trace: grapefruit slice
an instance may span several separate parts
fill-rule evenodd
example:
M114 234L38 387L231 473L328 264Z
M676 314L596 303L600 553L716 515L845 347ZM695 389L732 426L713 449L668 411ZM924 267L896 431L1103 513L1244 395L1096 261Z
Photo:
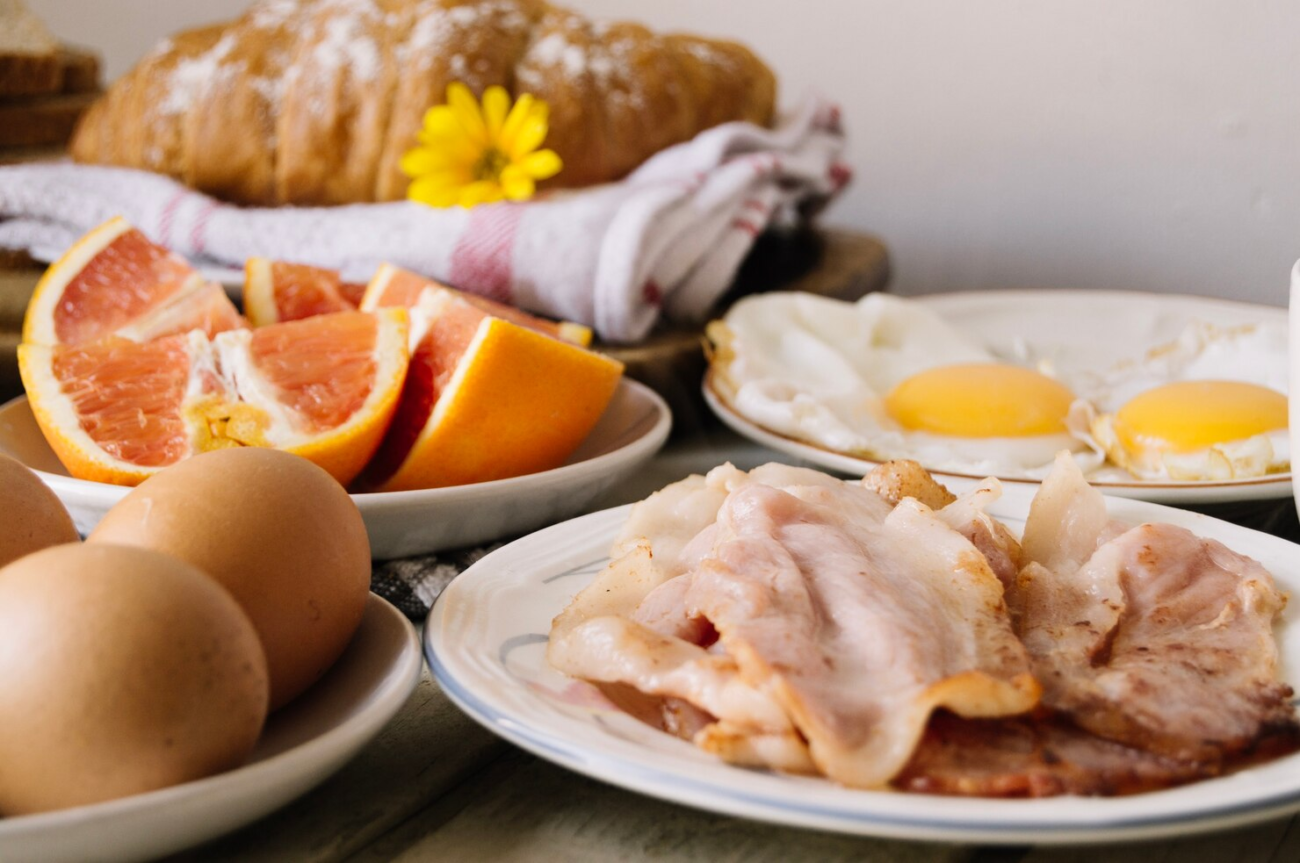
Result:
M402 397L392 424L377 453L358 481L362 489L393 491L468 484L528 474L560 466L594 427L615 391L623 370L622 363L488 313L466 295L443 288L428 292L412 310L412 359Z
M589 346L592 340L592 331L583 325L568 321L556 322L532 315L510 306L470 293L455 290L438 282L389 264L382 264L367 286L359 307L364 310L373 310L384 307L416 308L439 292L448 291L487 314L583 347Z
M139 343L115 335L79 345L22 345L19 349L20 370L34 414L49 443L73 477L133 486L153 473L198 452L230 446L270 446L305 456L346 484L362 469L379 445L396 408L408 364L408 322L404 310L387 310L377 314L349 312L247 330L226 331L210 338L198 330Z
M245 269L244 306L250 322L256 327L278 322L297 320L312 316L354 310L358 307L365 286L342 282L338 272L328 269L255 257L247 260Z
M247 325L219 286L205 281L183 258L152 242L120 216L89 232L45 271L27 308L23 330L23 342L46 345L79 344L113 334L140 341L198 328L211 335Z

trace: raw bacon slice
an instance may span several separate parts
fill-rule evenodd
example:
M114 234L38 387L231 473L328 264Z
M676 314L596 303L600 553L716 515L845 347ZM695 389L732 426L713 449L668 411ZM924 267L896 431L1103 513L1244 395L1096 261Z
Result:
M1087 485L1074 461L1061 458L1030 512L1025 531L1024 552L1029 561L1008 597L1017 617L1017 629L1033 657L1035 673L1044 686L1044 705L1068 715L1077 725L1098 735L1174 759L1215 765L1249 750L1263 737L1298 733L1289 687L1277 681L1278 654L1271 626L1285 603L1270 575L1259 563L1171 524L1146 524L1120 532L1106 519L1102 497Z
M719 511L714 551L693 574L686 605L713 623L727 654L735 658L743 678L778 700L805 739L817 768L845 786L882 787L907 764L933 710L944 706L964 716L996 717L1024 713L1036 704L1039 689L1029 673L1028 656L1012 632L999 583L980 551L926 507L909 498L894 507L874 493L858 486L821 483L784 490L754 482L733 490Z
M1044 797L1064 794L1087 795L1123 795L1164 788L1210 775L1203 766L1174 760L1097 737L1056 718L1027 719L969 720L941 713L934 716L914 757L894 783L905 791L952 795L992 797Z
M661 700L654 705L641 704L638 715L659 715L665 728L694 736L700 728L719 720L763 734L792 734L792 725L773 699L743 681L732 658L705 648L715 637L710 626L686 613L683 604L685 571L711 544L708 537L729 483L748 481L745 473L726 465L703 477L694 476L669 486L636 505L612 548L613 559L554 621L548 645L548 662L567 674L596 683L617 701L628 699L616 687L628 687Z

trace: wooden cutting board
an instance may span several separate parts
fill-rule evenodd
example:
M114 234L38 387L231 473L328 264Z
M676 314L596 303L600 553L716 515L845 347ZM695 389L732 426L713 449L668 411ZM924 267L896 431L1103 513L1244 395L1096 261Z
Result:
M824 230L786 239L762 238L737 276L736 284L720 301L714 315L721 316L734 300L746 295L771 290L800 291L850 301L887 287L891 271L887 248L877 237L844 230ZM625 363L627 376L647 384L667 400L674 413L674 436L713 424L713 418L702 398L701 385L706 366L703 327L665 329L654 333L643 342L632 345L595 345L599 350Z

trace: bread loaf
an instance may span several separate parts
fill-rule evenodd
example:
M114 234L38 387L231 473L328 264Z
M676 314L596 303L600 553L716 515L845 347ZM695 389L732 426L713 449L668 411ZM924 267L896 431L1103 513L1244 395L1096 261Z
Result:
M61 64L58 54L59 44L41 21L32 14L21 0L0 0L0 96L18 96L54 92L61 88Z
M401 199L409 181L397 167L402 154L415 144L425 110L444 101L447 84L461 80L477 93L497 83L516 95L527 92L550 103L550 131L546 144L564 159L564 169L549 185L580 186L619 179L655 152L720 123L736 119L768 124L775 106L775 78L744 46L685 35L657 35L637 24L595 22L536 0L261 0L235 22L188 31L163 42L86 114L72 142L73 157L82 162L130 166L168 174L195 188L232 201L249 204L333 204Z

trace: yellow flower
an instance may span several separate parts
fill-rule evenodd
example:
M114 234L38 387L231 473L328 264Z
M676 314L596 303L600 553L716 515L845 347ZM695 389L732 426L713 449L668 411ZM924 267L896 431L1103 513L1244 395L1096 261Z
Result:
M539 149L548 132L548 104L523 93L513 107L505 88L493 85L484 92L481 107L467 86L456 81L447 87L447 104L431 107L425 114L418 145L404 155L399 166L412 180L407 191L408 199L437 207L461 206L466 207L508 199L515 201L528 199L534 194L536 182L556 175L563 166L558 154L549 149Z

